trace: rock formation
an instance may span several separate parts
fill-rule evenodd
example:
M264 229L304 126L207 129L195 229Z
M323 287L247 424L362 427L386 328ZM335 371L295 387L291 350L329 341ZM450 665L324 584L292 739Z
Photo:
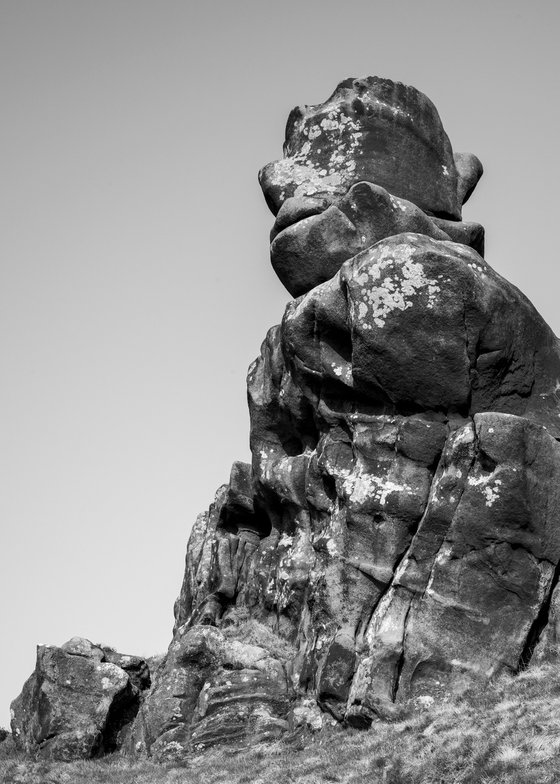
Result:
M514 672L558 651L560 531L560 355L558 341L528 300L483 260L484 231L479 224L462 222L461 209L483 172L479 160L471 154L454 153L433 103L416 89L374 77L343 81L325 103L293 110L288 120L283 159L263 167L259 180L276 220L271 235L271 259L276 273L293 296L280 325L270 330L248 375L252 464L236 463L208 512L198 517L188 543L184 581L176 604L173 640L134 719L117 742L127 751L170 761L219 742L244 744L274 737L299 727L318 729L328 720L364 727L393 715L400 705L425 696L437 697L505 670ZM16 704L15 730L27 738L35 718L22 719L17 709L39 678L37 671ZM32 735L36 744L47 730Z
M462 242L483 253L483 230L481 225L461 222L461 207L470 195L482 173L481 162L472 154L454 153L435 107L429 99L414 88L383 79L368 78L342 81L327 102L315 106L295 107L288 119L283 159L265 166L260 173L260 180L266 200L276 217L271 237L271 260L277 274L292 295L298 296L332 277L344 261L384 238L404 232L416 232L438 239Z
M21 694L12 704L12 728L14 739L19 749L39 758L65 760L94 757L117 750L121 746L127 727L136 716L142 695L150 687L150 675L147 663L138 657L123 655L109 648L93 645L89 640L75 637L61 646L38 646L35 670L24 686Z

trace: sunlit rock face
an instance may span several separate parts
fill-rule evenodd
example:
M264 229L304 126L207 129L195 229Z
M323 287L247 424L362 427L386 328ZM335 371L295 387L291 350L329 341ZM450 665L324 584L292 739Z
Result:
M275 739L286 732L317 731L333 721L364 728L408 709L504 671L513 672L560 653L560 444L560 354L558 340L528 300L481 257L483 227L461 222L461 208L482 171L475 156L454 154L433 104L416 89L373 77L342 82L328 102L291 113L284 158L261 171L263 190L276 216L271 259L282 281L297 298L288 304L281 324L270 329L248 374L251 463L236 462L208 511L197 518L190 536L170 647L126 731L110 733L110 747L171 762L223 742L239 747ZM52 723L33 696L42 675L35 674L18 702L16 725L48 747ZM83 704L97 700L99 663L83 661L92 678ZM120 676L107 691L129 688ZM66 728L64 700L56 719Z
M271 259L282 281L297 298L287 306L281 325L271 328L247 377L252 464L238 463L207 513L199 516L190 537L172 645L129 736L131 750L170 760L224 741L244 745L298 729L319 729L330 720L367 728L419 698L436 698L505 670L514 672L557 651L558 565L560 558L560 356L557 339L527 299L482 259L483 227L461 222L461 207L482 173L475 156L454 154L433 104L415 89L379 78L343 81L326 103L294 111L288 122L284 159L264 167L259 178L275 217Z
M481 225L461 222L461 207L470 195L482 173L480 161L471 153L454 153L434 104L416 88L376 77L343 80L328 101L314 106L296 107L288 119L283 159L264 166L259 176L265 197L276 219L271 235L271 260L276 273L292 295L298 296L334 275L346 259L385 237L407 231L424 233L436 239L449 239L469 245L483 253L484 233Z

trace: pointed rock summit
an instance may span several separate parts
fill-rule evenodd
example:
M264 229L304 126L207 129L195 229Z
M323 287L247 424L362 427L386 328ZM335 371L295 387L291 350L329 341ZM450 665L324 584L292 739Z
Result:
M293 296L281 324L270 330L247 376L252 464L234 463L229 481L193 527L187 549L184 579L175 607L175 627L168 653L143 690L113 663L107 696L125 693L136 714L104 723L82 756L106 747L172 761L222 742L243 746L304 728L316 731L330 721L366 728L427 697L436 699L504 671L514 673L558 652L560 527L560 354L558 340L527 299L483 260L484 230L479 224L462 222L461 208L481 177L482 166L474 154L454 153L433 103L415 88L375 77L342 81L326 103L294 109L288 120L283 158L262 168L259 181L275 219L271 235L271 261L281 281ZM50 659L66 664L70 652L40 649L37 670L15 704L14 737L26 750L40 755L57 748L56 734L67 732L65 684L57 680L57 722L38 722L41 701L28 695L55 690ZM92 671L90 704L106 660L89 652L78 666Z

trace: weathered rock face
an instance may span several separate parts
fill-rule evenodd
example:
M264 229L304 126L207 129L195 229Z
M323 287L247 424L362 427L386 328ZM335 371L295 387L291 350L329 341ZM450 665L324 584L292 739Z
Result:
M288 305L282 323L269 332L248 375L252 464L234 463L228 485L220 488L208 512L199 516L189 539L183 584L176 603L173 640L145 699L123 663L102 652L39 649L38 668L15 704L14 728L22 746L45 755L89 755L121 745L125 751L171 761L218 743L248 744L297 729L319 730L327 720L363 727L391 715L413 698L442 695L505 670L512 672L560 652L560 349L556 337L525 297L482 259L483 227L461 221L461 207L481 175L481 163L471 154L454 154L433 104L415 89L376 78L343 81L326 103L292 112L286 132L285 158L262 169L261 184L275 216L270 257L278 275L296 299ZM78 667L87 671L88 688L73 689L64 678Z
M120 654L110 649L97 646L82 638L74 638L60 647L38 646L35 670L24 686L22 693L12 704L12 733L18 749L38 758L67 760L99 756L119 748L138 710L142 695L150 687L150 673L145 661L137 657Z
M482 254L484 240L483 229L479 224L461 223L461 207L470 195L482 173L480 161L470 153L454 153L435 107L427 97L412 87L376 77L342 81L331 97L323 104L295 108L288 119L283 159L266 165L260 173L261 186L276 220L272 233L271 260L277 274L292 295L299 296L334 275L344 261L379 240L406 231L423 233L436 239L448 239L470 245Z
M147 753L163 762L182 758L188 751L199 751L213 744L228 742L242 745L276 738L289 728L288 717L293 695L285 670L285 662L290 654L290 647L264 627L254 623L238 626L232 634L209 625L182 625L176 631L165 661L156 675L149 698L141 708L125 749L130 753Z
M270 257L280 278L297 299L288 305L281 325L271 329L248 376L252 465L234 464L229 485L220 489L208 513L199 517L190 538L172 646L130 737L136 748L166 759L221 741L243 743L301 725L319 729L326 715L360 727L393 714L398 704L423 695L437 696L505 669L512 672L558 649L560 530L560 353L557 339L526 298L482 260L483 228L461 222L461 207L482 173L475 156L454 154L433 104L414 89L375 78L342 82L326 104L293 111L288 122L284 159L261 170L261 185L275 216ZM247 621L276 641L267 647L247 640Z
M288 370L282 347L283 329L272 330L249 376L255 507L267 510L272 530L242 563L235 558L243 540L239 530L224 527L226 499L232 490L222 490L195 548L189 547L187 578L190 590L184 590L177 609L182 619L232 625L241 609L293 644L296 653L286 662L294 697L311 694L338 719L360 724L369 723L375 715L390 715L394 702L425 694L438 694L476 676L489 677L504 668L514 672L526 663L546 620L543 614L556 581L555 571L560 555L560 491L560 446L544 427L524 417L496 412L465 414L433 410L414 414L378 413L351 400L347 410L334 404L334 386L326 381L320 396L297 385L298 370ZM233 593L220 590L225 584L237 586Z
M313 409L331 403L338 412L341 405L378 413L403 413L436 412L466 416L477 412L494 411L523 415L546 426L552 435L560 437L560 418L557 391L560 381L560 352L558 340L525 297L517 289L494 272L475 251L457 243L435 241L421 234L401 234L378 243L346 262L336 276L288 306L278 338L288 373Z
M395 197L379 186L365 182L358 182L336 204L321 200L321 209L308 199L292 197L284 202L271 233L271 258L276 273L292 295L299 296L332 277L340 268L343 262L382 239L405 232L420 233L438 240L452 240L472 247L482 255L484 248L484 232L480 224L438 219L427 215L411 202Z

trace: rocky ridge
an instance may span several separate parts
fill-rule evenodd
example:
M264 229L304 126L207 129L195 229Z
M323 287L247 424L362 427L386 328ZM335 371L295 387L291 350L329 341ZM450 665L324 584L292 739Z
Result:
M484 261L484 229L462 220L461 208L483 173L475 155L454 152L433 103L414 88L375 77L343 81L325 103L293 110L288 120L283 159L263 167L259 182L276 219L271 234L271 261L279 277L293 296L281 324L270 330L247 376L252 464L234 463L229 483L218 490L214 503L195 523L188 543L184 580L175 607L175 626L168 654L143 688L105 653L86 654L91 690L71 704L60 696L55 721L44 719L44 695L67 695L62 676L51 677L52 659L61 673L72 651L40 648L37 669L14 705L13 731L17 742L30 753L87 756L115 748L170 761L217 743L250 744L302 728L318 730L328 721L364 727L391 717L407 702L440 697L505 670L514 672L557 653L558 579L560 556L560 354L558 340L528 300ZM68 742L69 716L88 715L87 743ZM100 695L103 689L126 710L112 709L118 720L101 718Z

